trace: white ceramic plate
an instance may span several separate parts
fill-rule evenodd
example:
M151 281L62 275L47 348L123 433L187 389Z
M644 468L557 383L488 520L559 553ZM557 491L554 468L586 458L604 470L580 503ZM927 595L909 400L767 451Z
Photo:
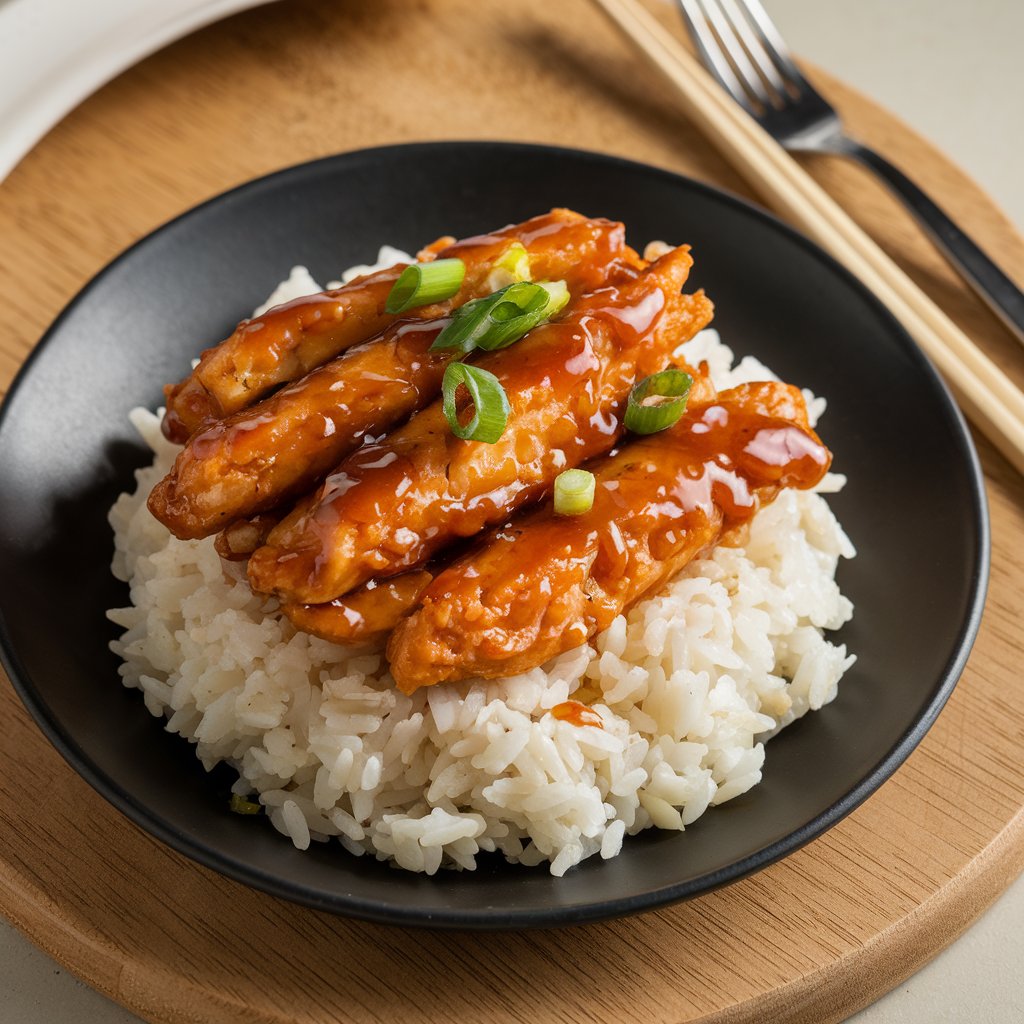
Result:
M102 85L149 54L196 29L244 9L266 3L271 0L0 0L0 183L35 143L73 108Z

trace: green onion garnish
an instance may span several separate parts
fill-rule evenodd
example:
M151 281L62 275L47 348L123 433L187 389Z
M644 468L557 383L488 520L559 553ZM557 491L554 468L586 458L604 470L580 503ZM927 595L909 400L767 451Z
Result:
M491 351L511 345L532 329L561 310L569 300L569 293L564 281L550 282L518 282L507 286L484 298L468 302L455 311L450 322L441 332L431 346L432 350L455 349L465 354L477 348Z
M252 815L260 813L262 809L261 805L257 802L253 802L238 794L232 794L229 805L232 812L245 815Z
M461 259L451 258L425 263L416 263L405 268L393 285L385 303L385 311L389 314L398 314L413 308L424 306L450 298L458 292L465 275L465 264Z
M570 469L559 474L554 481L554 509L558 515L577 515L587 512L592 508L594 501L596 481L593 473L580 469Z
M487 279L487 284L492 292L513 283L531 280L531 272L529 254L523 245L519 242L513 242L503 254L494 263Z
M672 426L681 418L685 409L692 382L691 376L682 370L669 369L649 376L634 386L629 395L625 419L626 428L638 434L651 434Z
M504 431L510 410L510 406L505 391L495 375L485 370L459 362L453 362L446 368L442 382L443 409L452 431L459 439L495 443ZM468 391L474 407L473 416L465 426L461 424L456 403L456 392L460 384L464 384Z

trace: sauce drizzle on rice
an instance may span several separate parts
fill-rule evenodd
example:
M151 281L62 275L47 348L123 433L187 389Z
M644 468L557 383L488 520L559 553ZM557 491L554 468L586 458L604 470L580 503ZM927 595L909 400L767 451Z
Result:
M555 705L551 710L552 716L556 719L579 727L589 726L603 729L603 723L599 714L587 705L575 700L570 700Z

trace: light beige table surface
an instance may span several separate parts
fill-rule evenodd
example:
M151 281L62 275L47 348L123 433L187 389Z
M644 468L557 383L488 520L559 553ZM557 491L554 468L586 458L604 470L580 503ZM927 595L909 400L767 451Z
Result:
M865 0L768 0L768 6L794 49L881 102L942 147L986 188L1019 226L1024 226L1024 190L1020 185L1024 156L1024 73L1020 61L1020 42L1024 35L1024 4L1005 0ZM962 938L895 991L856 1016L853 1024L938 1024L945 1021L981 1021L1001 1024L1024 1020L1024 977L1019 968L1024 959L1024 882L1022 878ZM138 1019L82 985L0 920L0 1024L120 1024Z

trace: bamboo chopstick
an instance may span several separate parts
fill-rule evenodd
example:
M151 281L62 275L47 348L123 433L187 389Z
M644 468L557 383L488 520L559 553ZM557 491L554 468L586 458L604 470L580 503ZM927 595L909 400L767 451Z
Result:
M870 238L788 153L723 91L685 47L636 0L594 0L677 90L688 115L773 208L799 227L864 282L889 309L939 369L964 412L1015 467L1024 474L1024 395Z

